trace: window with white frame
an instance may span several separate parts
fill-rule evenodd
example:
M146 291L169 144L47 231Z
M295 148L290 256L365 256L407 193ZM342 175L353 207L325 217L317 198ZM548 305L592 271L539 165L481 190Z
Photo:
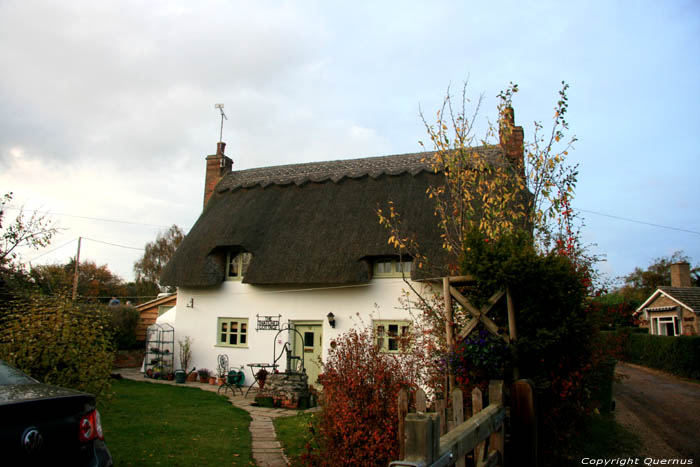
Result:
M373 325L377 347L383 352L397 353L403 351L406 342L410 335L410 322L403 320L374 320Z
M248 347L248 318L218 318L217 323L217 345L235 347Z
M665 317L656 317L652 318L652 334L667 336L677 336L681 334L680 329L680 323L677 316L669 316Z
M396 258L380 258L374 261L373 268L373 277L383 278L386 277L402 277L403 275L410 276L412 260L404 257L403 260Z
M242 252L237 254L229 252L227 256L226 279L229 280L241 280L246 272L252 257L252 254L247 252Z

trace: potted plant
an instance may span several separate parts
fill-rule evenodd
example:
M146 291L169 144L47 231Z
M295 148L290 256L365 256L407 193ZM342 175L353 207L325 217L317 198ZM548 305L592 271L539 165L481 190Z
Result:
M200 383L207 383L209 378L210 373L208 369L204 368L200 368L197 372L199 376Z
M209 376L209 384L212 385L216 385L217 383L217 379L216 375L212 372Z
M167 380L169 381L173 381L175 377L174 373L172 372L168 372L167 375Z
M176 378L178 382L195 381L196 376L193 369L189 374L187 371L190 363L191 357L192 340L188 335L182 340L178 341L179 346L180 368L177 372ZM179 374L179 372L183 372L183 374Z

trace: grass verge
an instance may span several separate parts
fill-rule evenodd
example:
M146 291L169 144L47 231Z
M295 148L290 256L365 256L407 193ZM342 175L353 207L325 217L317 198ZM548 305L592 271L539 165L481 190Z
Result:
M281 417L274 419L274 424L278 440L280 441L286 455L293 466L298 464L297 458L304 453L307 442L311 439L312 434L309 428L310 425L318 415L317 413L309 413L300 412L296 416L286 417Z
M113 456L115 466L225 466L254 465L251 452L251 436L248 428L250 420L249 413L231 405L225 397L198 389L124 380L113 383L110 400L101 400L99 408L107 444Z

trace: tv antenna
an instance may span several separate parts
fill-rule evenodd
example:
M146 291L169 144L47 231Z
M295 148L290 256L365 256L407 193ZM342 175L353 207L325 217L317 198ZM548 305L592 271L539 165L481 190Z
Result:
M223 107L224 109L224 104L222 103L217 103L216 105L215 103L215 108L220 110L221 116L221 121L220 138L220 142L222 142L223 126L224 119L228 120L227 119L227 117L224 112Z

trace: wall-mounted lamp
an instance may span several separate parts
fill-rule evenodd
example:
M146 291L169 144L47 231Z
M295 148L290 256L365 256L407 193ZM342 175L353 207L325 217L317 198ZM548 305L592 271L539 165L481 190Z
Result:
M191 297L189 301L186 305L187 308L193 308L194 306L194 299L192 298Z
M327 316L329 324L332 328L335 328L335 317L333 313L331 312L329 312Z

